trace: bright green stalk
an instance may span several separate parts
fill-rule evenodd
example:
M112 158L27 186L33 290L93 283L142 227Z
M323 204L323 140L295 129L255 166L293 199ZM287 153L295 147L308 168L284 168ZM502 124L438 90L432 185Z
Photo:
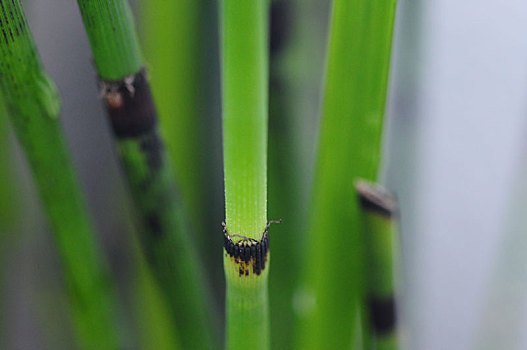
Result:
M55 86L43 70L19 0L8 1L2 0L0 4L0 84L12 123L18 139L21 144L32 170L42 203L53 232L58 251L62 259L65 280L67 285L75 323L81 347L87 349L115 349L119 347L116 333L112 294L105 268L101 262L91 225L69 157L59 124L60 102Z
M226 335L227 349L268 349L270 344L267 282L269 261L267 231L266 227L267 215L267 112L268 90L267 16L268 0L223 0L221 12L223 87L223 116L226 234L224 258L224 266L227 285L227 308Z
M216 328L211 313L208 296L205 292L202 269L186 223L187 219L180 202L170 162L165 155L163 144L158 132L156 111L140 53L140 49L128 0L79 0L78 2L91 45L95 63L101 80L107 111L113 128L120 160L132 194L141 227L140 239L145 255L170 306L176 324L180 329L182 347L186 349L216 349L214 332Z
M357 181L356 187L360 202L363 233L364 240L366 244L365 257L367 289L366 296L368 307L368 332L372 340L373 348L379 350L398 350L396 323L395 302L395 290L394 281L396 261L396 241L398 237L398 213L395 199L390 193L380 186L364 181Z
M267 22L267 0L224 0L222 9L223 75L223 121L226 223L230 234L237 234L260 240L267 221L267 110L268 93Z
M296 345L298 349L349 349L357 336L356 315L363 307L362 299L364 284L361 263L363 243L359 234L359 215L357 202L349 200L354 196L353 179L359 177L375 181L379 169L381 141L395 8L395 0L335 0L332 9L332 18L318 156L313 192L313 201L302 289L298 293L299 321Z

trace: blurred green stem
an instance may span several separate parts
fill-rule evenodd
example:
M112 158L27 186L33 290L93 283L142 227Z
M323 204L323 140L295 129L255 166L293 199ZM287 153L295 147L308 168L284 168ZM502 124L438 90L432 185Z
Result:
M357 181L356 186L359 199L362 225L362 234L366 244L365 257L367 290L366 297L368 307L367 318L367 332L375 350L398 350L396 323L395 288L394 284L396 260L396 255L398 232L398 212L395 198L384 188L366 181Z
M354 197L353 179L360 177L370 180L376 180L381 158L381 141L395 8L395 0L368 1L364 0L334 0L333 5L325 88L317 162L313 191L313 199L302 287L298 294L299 325L296 337L297 349L350 349L357 336L356 315L363 310L364 279L362 271L363 243L359 234L359 209L356 202L349 199Z
M200 137L203 126L202 122L204 110L202 98L203 93L200 89L200 58L202 18L200 16L204 6L200 0L183 0L177 1L155 0L144 0L142 4L144 23L143 29L145 54L150 70L151 85L160 116L161 129L167 148L167 154L173 165L181 190L183 199L186 204L192 219L192 225L201 240L206 240L204 229L205 206L204 189L204 158L206 158L205 147Z
M115 326L114 301L105 268L100 259L86 207L84 205L59 124L60 102L55 86L43 70L27 23L20 2L14 1L0 1L0 73L2 77L0 84L15 132L30 165L49 222L52 228L58 251L62 259L66 283L81 347L85 349L115 349L119 347Z
M140 240L147 260L171 308L172 314L180 331L182 347L186 349L213 349L217 348L215 332L217 328L209 298L206 294L204 276L187 223L187 218L179 198L171 165L165 154L163 143L158 131L156 110L143 64L132 15L128 0L78 0L79 5L89 39L102 86L104 99L115 137L120 160L131 191L141 227Z
M273 228L273 259L288 268L274 269L270 276L270 308L281 312L271 312L271 333L273 349L287 349L292 347L294 323L293 299L298 283L298 278L302 260L307 212L306 204L309 198L309 186L312 174L313 158L313 141L316 131L325 42L327 3L314 0L275 0L271 2L270 76L269 145L269 217L285 218L283 223Z

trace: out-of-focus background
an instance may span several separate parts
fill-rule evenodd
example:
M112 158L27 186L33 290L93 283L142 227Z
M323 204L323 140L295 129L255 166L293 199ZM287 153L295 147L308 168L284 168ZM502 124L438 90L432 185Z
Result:
M527 349L527 217L527 39L527 3L523 0L496 1L400 0L397 16L388 107L383 180L398 195L402 214L402 322L406 349ZM90 52L76 2L68 0L25 0L24 5L44 64L58 85L63 101L62 122L94 220L113 270L120 279L120 288L125 292L132 278L129 243L132 230L126 192L112 148L112 142L101 105L97 99L98 89ZM12 133L3 114L0 119L2 150L8 149L1 176L10 178L10 184L2 199L0 250L0 306L1 314L0 349L25 349L70 348L72 341L60 277L59 262L37 198L30 174ZM207 262L218 303L223 300L223 275L221 265L221 222L223 218L220 93L216 2L203 1L198 16L201 26L194 40L200 43L195 66L202 82L198 89L201 106L197 128L201 130L199 166L176 169L180 178L196 176L202 181L203 219L198 225L200 246L218 250ZM329 1L293 1L290 9L297 24L295 36L291 36L299 64L287 71L305 77L304 84L290 86L299 103L295 110L306 121L296 137L304 149L303 158L295 160L306 169L310 169L315 148ZM149 0L134 1L140 29L148 25L140 11ZM270 115L270 140L280 123ZM308 170L299 181L308 183L311 175ZM299 79L285 75L284 82ZM298 198L309 198L305 190Z

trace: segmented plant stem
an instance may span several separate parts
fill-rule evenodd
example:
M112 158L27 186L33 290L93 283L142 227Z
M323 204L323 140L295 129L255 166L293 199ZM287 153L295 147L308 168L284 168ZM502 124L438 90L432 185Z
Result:
M267 10L268 2L263 0L246 1L242 0L223 0L222 5L222 21L223 119L226 223L231 234L237 234L256 239L260 239L267 222L267 139L268 65L267 42Z
M357 337L356 314L362 312L363 304L362 241L359 232L359 214L357 202L349 199L355 195L353 180L358 177L376 180L380 162L380 153L395 7L395 0L368 1L364 0L335 0L333 4L331 28L317 164L313 192L313 200L302 289L298 293L299 324L296 344L298 349L349 349ZM329 319L332 324L331 328L326 325Z
M22 8L19 0L0 0L0 85L15 132L30 165L49 223L52 228L57 249L62 259L65 280L81 347L87 349L116 349L119 345L115 329L114 302L106 271L100 258L86 208L83 202L59 123L60 101L57 91L53 83L43 70Z
M396 252L398 235L398 212L395 198L385 189L378 185L365 181L357 181L356 186L359 199L362 225L362 232L366 246L365 254L366 278L367 286L366 290L367 312L367 329L368 337L376 350L398 350L396 322L395 286L394 285L396 261L397 256Z
M226 304L226 346L227 350L248 349L270 349L268 292L269 238L267 228L261 240L243 240L235 243L225 230L224 255L224 266L227 283Z
M128 0L79 0L78 2L91 45L95 63L101 80L103 97L116 140L119 157L133 197L141 229L140 240L147 259L161 288L166 295L181 336L181 343L184 349L213 349L217 347L215 333L216 326L208 296L205 291L202 268L190 235L186 217L179 199L174 176L158 130L156 110L143 64L133 20Z
M227 287L227 298L226 342L228 350L245 349L268 349L270 344L268 298L267 284L269 264L269 242L266 225L267 217L267 122L268 83L267 22L268 1L264 0L247 1L243 0L223 0L221 11L223 94L223 118L225 197L226 215L224 265Z

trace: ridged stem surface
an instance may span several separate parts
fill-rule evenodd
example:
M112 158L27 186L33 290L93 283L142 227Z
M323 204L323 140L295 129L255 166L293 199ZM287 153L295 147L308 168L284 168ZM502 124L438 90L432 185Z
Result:
M227 285L226 306L227 315L226 324L226 342L228 350L248 349L257 350L270 348L268 295L267 286L269 263L267 224L267 140L268 64L267 37L268 0L223 0L221 6L222 70L223 104L223 134L226 218L224 254L224 266Z
M267 15L268 0L223 0L222 5L222 45L223 131L225 191L226 223L230 234L237 234L260 240L267 222L267 114L268 90Z
M139 72L142 66L142 58L136 32L134 28L134 21L131 9L128 0L79 0L78 2L89 39L92 50L97 71L101 78L107 80L119 80L126 76Z

